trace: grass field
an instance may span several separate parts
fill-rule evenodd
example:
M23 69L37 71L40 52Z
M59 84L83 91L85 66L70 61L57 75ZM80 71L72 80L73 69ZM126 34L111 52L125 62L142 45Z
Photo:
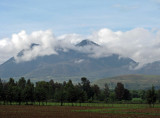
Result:
M108 104L84 103L80 106L77 104L73 104L76 106L71 106L71 104L67 103L66 102L65 106L58 106L59 104L54 103L50 103L46 106L30 105L19 105L21 106L15 105L0 105L0 118L159 118L160 116L160 105L156 105L155 108L149 108L148 105L144 104L114 104L112 107L112 104Z

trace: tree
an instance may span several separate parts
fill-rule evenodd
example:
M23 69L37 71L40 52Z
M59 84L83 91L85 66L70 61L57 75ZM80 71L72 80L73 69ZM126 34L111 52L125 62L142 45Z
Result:
M48 98L52 100L54 99L55 89L55 84L53 80L50 80L49 83L49 89Z
M40 81L36 83L35 91L35 95L36 99L39 103L39 106L41 101L42 103L42 105L44 101L45 101L47 105L47 97L48 89L49 87L47 82L43 81Z
M15 83L13 78L10 78L8 84L10 86L15 86Z
M160 104L160 88L157 93L157 98Z
M21 77L18 82L18 86L22 89L24 89L26 85L26 81L24 77Z
M26 86L26 81L24 77L22 77L18 80L17 87L20 88L18 89L19 91L18 92L19 92L19 98L18 99L19 104L21 104L21 102L25 102L25 94L24 91ZM20 90L19 89L20 89Z
M1 78L0 79L0 101L4 100L2 99L3 93L3 84Z
M29 101L31 101L33 105L34 99L34 85L35 84L31 83L30 79L28 80L27 81L26 86L24 90L24 99L27 105Z
M115 92L110 92L109 96L109 100L112 104L112 108L113 106L114 101L115 103L116 97Z
M22 89L20 87L16 86L14 86L13 88L12 86L14 98L14 101L19 103L20 106L22 101L22 97L21 93Z
M78 100L80 104L81 107L81 103L83 103L87 100L87 96L86 92L78 88L78 92L77 90L78 96Z
M105 102L108 102L110 93L110 91L107 83L105 83L104 93L105 97Z
M147 102L150 106L150 108L152 104L153 106L153 108L156 101L156 98L157 100L155 89L153 85L152 88L148 90L146 95L147 101Z
M121 83L117 83L117 87L116 85L115 90L116 98L120 101L124 98L125 88L124 90L124 85Z
M6 98L8 102L9 101L10 103L11 105L14 100L15 94L14 95L15 91L14 93L15 88L15 84L16 85L13 78L10 78L9 82L8 83L8 87L6 95L7 94Z
M124 89L124 93L123 98L125 100L131 100L131 95L129 90L128 89Z
M144 100L146 99L146 91L144 90L140 90L139 93L141 99Z
M6 103L6 101L8 105L7 97L8 93L8 83L7 82L3 82L3 87L2 98L4 106Z
M100 90L99 86L94 84L95 85L91 86L92 91L94 96L94 100L98 100L98 96L100 95Z
M64 87L61 87L59 90L58 87L55 91L55 93L54 97L56 101L61 103L61 105L62 107L66 97L66 93Z
M74 103L77 99L77 93L76 89L73 84L71 80L70 79L66 85L65 84L66 93L66 97L68 101L72 103L72 107L73 105L73 101Z
M90 85L90 81L85 77L82 77L81 80L81 84L83 91L85 91L87 94L88 99L89 99L94 96L94 94L92 90Z

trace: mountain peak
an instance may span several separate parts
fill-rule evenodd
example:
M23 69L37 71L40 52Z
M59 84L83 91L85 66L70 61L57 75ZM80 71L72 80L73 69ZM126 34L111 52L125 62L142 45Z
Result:
M28 50L32 50L34 47L39 46L39 44L33 43L32 43L29 48L30 49L24 49L17 54L17 57L20 57L24 55L24 51Z
M81 47L90 45L99 46L99 45L94 42L87 39L83 40L75 46L80 46Z
M39 44L33 43L30 45L30 49L34 49L32 48L40 45Z

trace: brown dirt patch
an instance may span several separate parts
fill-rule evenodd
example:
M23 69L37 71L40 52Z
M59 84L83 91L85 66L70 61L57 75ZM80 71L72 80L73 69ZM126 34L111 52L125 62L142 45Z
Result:
M149 115L145 114L121 114L103 113L83 112L73 112L73 110L78 110L95 109L107 109L103 107L79 107L73 106L75 107L67 106L46 106L24 106L10 105L12 106L6 105L0 105L0 118L159 118L160 116L156 116L151 114ZM143 109L121 110L124 111L130 112L149 113L160 113L160 108L145 108L147 109Z

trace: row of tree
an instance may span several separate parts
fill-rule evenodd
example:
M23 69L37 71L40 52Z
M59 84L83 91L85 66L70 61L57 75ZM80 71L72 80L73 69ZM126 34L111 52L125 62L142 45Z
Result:
M132 100L133 96L138 96L142 99L147 101L150 104L154 104L157 98L157 95L153 86L151 90L145 91L144 90L140 93L136 94L136 92L134 91L130 91L127 89L123 87L125 86L121 83L117 83L117 85L114 90L109 90L109 88L107 84L104 85L104 89L100 89L98 85L91 85L89 80L87 78L83 77L81 79L81 83L76 84L75 86L70 79L68 82L59 83L52 80L48 82L44 81L39 81L34 84L28 79L27 82L24 77L23 77L16 81L12 78L10 78L8 82L2 81L0 78L0 102L4 104L11 104L14 102L21 104L22 102L26 104L33 104L36 102L42 103L43 104L49 102L47 101L60 102L62 106L64 102L69 102L73 104L75 102L83 103L84 102L93 102L97 101L106 102L112 103L116 101L120 101L124 100L127 101Z

